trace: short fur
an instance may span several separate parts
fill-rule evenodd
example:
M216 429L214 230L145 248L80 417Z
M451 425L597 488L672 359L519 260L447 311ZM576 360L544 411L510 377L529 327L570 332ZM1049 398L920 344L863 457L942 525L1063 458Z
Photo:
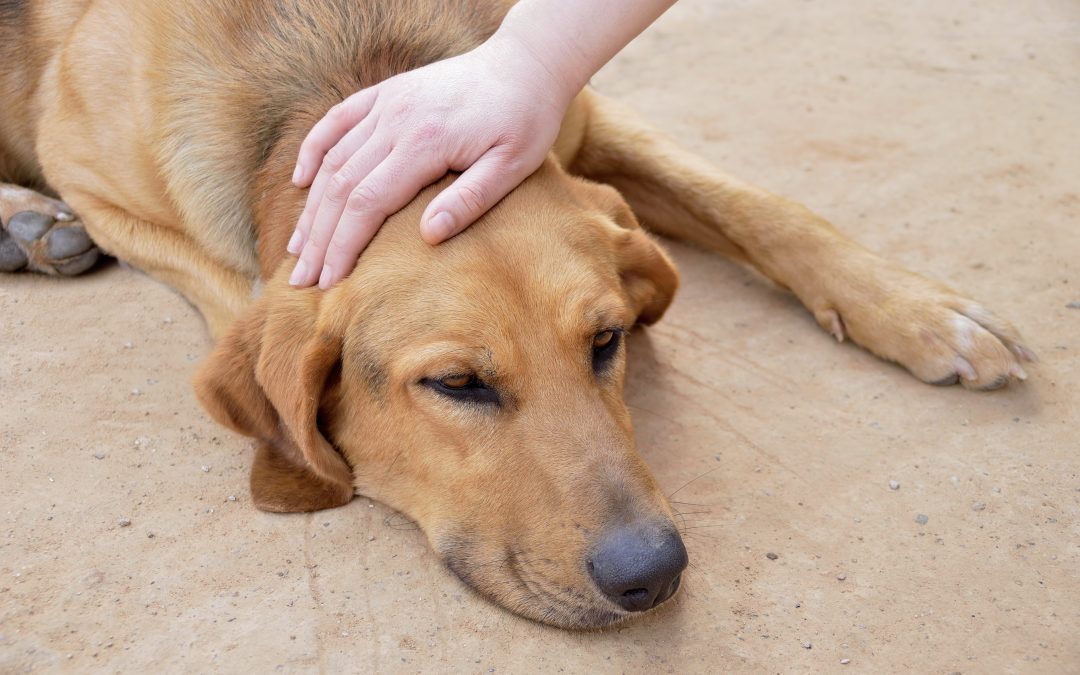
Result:
M417 236L418 218L442 181L389 219L349 278L328 291L290 289L285 245L306 196L288 181L300 141L312 124L345 95L396 73L468 50L494 31L510 3L491 0L148 0L4 0L0 13L0 181L55 190L75 209L99 246L177 288L201 311L218 343L194 383L200 400L220 422L257 440L251 488L258 507L279 512L341 506L358 490L410 514L461 579L514 612L564 627L604 626L627 615L594 588L584 565L597 531L634 517L670 521L671 509L635 450L631 422L622 398L624 357L598 376L589 365L590 341L600 331L659 320L679 283L670 259L637 225L741 259L796 294L825 328L935 383L965 373L964 385L983 389L1023 375L1019 361L1030 356L1013 328L976 303L868 252L803 207L731 178L673 143L617 104L587 89L573 102L550 161L467 232L433 249ZM500 392L499 407L461 405L425 386L424 380L462 373L478 373Z

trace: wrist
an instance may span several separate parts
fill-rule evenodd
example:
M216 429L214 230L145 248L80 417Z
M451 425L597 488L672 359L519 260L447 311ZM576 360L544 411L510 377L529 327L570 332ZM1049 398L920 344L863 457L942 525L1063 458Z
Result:
M571 101L586 85L594 70L585 60L579 51L571 45L545 40L542 31L527 31L513 15L518 7L514 6L498 30L482 46L498 65L507 68L506 76L518 79L524 78L535 91L542 94L565 109Z

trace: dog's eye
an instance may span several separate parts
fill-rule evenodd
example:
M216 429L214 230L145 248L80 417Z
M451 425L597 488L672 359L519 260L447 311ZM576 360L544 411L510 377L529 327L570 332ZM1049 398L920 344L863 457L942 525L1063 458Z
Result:
M592 342L592 364L594 372L598 375L602 374L606 369L618 351L621 340L622 333L622 329L610 329L601 332L595 335Z
M459 374L436 379L426 378L420 383L447 397L465 403L492 404L500 404L500 399L498 393L472 374Z
M475 379L472 375L457 375L444 378L438 381L446 388L455 390L467 388Z

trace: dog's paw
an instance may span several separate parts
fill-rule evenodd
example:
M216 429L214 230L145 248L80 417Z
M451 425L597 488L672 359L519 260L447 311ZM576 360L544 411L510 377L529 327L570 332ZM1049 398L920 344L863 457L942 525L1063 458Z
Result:
M1036 361L1035 353L1023 345L1018 331L1010 324L974 301L918 275L890 266L872 268L851 287L857 289L850 297L838 298L817 305L813 310L817 321L839 340L849 337L856 343L881 357L901 364L919 379L935 385L961 384L968 389L993 390L1004 386L1014 379L1024 381L1027 376L1022 363Z
M0 194L0 216L11 214L7 217L0 217L0 272L33 271L54 275L71 276L87 271L96 263L100 253L83 226L66 204L25 188L4 186Z

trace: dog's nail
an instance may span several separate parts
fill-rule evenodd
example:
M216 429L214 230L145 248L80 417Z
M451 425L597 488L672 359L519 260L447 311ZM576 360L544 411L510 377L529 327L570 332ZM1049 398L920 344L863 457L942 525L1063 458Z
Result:
M323 267L322 271L319 278L319 287L324 290L328 288L333 283L331 281L333 274L331 267L327 265Z
M976 380L978 376L973 366L968 360L961 356L957 356L954 363L956 370L965 380L972 381Z
M74 220L74 215L71 213L63 211L59 211L56 216L56 220L63 222L68 222Z
M294 286L301 284L307 278L307 264L302 260L297 262L290 278L289 283Z
M1016 378L1021 381L1025 381L1027 377L1026 371L1018 363L1013 365L1010 369L1010 374Z
M1034 363L1038 362L1038 357L1033 351L1021 345L1014 345L1014 352L1022 359Z
M295 230L287 246L287 251L294 255L298 255L302 249L302 241L303 237L300 230Z
M292 177L292 181L295 185L299 185L300 178L303 172L303 168L301 164L297 164Z
M454 228L454 220L450 213L444 211L436 214L428 221L425 228L428 239L432 239L440 241L447 239L453 234Z

